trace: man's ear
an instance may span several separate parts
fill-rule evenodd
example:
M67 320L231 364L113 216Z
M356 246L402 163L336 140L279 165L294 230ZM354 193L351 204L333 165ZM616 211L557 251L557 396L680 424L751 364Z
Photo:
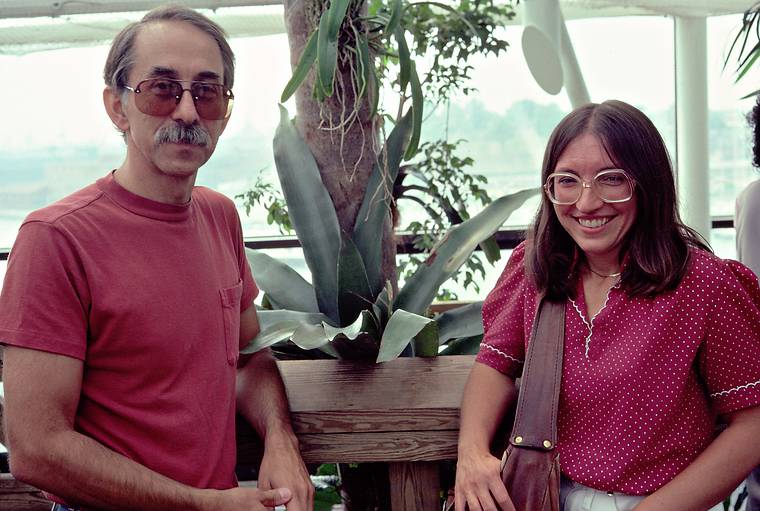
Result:
M112 121L115 127L124 132L129 131L129 122L124 109L124 105L122 102L122 95L117 92L114 88L107 86L103 92L103 97L104 105L108 115Z

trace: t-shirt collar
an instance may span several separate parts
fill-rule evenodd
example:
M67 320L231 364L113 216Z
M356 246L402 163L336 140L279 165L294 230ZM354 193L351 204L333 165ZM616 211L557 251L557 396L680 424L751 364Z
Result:
M129 191L116 182L114 175L115 171L111 171L108 175L100 179L96 183L100 190L120 206L133 213L142 216L159 220L173 222L178 222L186 220L190 215L191 211L192 199L184 204L176 204L164 203L156 201L140 196Z

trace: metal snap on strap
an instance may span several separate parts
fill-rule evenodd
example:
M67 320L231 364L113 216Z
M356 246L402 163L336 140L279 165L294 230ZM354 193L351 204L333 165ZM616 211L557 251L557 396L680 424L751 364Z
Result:
M514 439L514 443L519 444L521 444L523 441L523 437L521 436L516 436Z

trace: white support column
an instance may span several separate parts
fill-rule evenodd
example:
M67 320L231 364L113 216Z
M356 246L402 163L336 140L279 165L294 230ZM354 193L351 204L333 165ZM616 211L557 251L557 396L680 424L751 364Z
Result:
M677 150L676 156L678 192L681 216L685 223L697 231L709 241L711 222L709 210L709 176L707 73L706 18L682 17L675 17L676 110Z
M584 79L583 74L580 67L563 17L561 20L561 39L560 54L564 75L564 86L573 108L576 108L590 102L590 97Z

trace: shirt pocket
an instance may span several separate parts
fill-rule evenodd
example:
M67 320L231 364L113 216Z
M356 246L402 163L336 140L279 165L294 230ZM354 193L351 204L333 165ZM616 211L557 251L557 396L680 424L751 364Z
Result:
M243 288L242 279L237 284L231 287L220 289L220 295L223 317L224 337L227 359L228 363L234 366L237 362L239 355L240 315L240 306Z

